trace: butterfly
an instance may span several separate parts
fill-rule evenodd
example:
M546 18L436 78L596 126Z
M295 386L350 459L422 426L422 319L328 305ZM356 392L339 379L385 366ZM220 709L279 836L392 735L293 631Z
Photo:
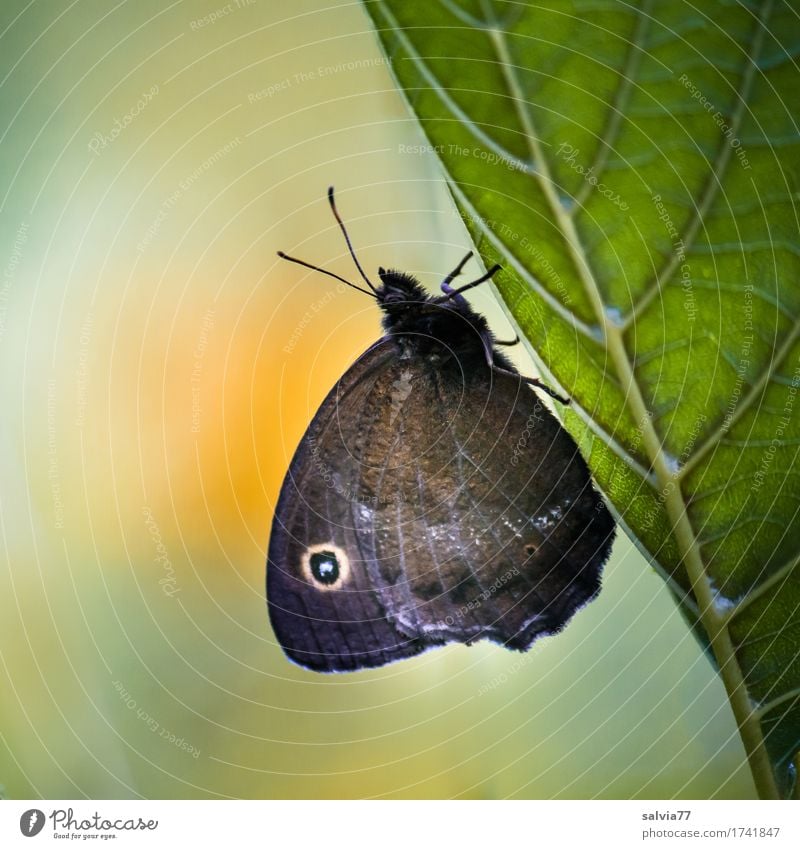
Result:
M532 387L569 404L537 380L520 374L498 348L518 342L496 342L484 317L470 307L463 293L494 277L500 266L459 287L452 285L472 256L469 252L441 284L442 295L432 296L408 273L378 268L378 283L372 282L359 263L330 187L328 201L365 287L280 251L281 258L325 274L373 298L382 312L384 334L347 369L315 414L292 459L275 508L267 557L267 602L272 629L286 655L301 666L321 672L348 671L380 666L451 642L470 644L485 638L511 649L527 650L538 637L559 632L577 610L598 595L602 568L610 553L616 526L573 439L546 407Z

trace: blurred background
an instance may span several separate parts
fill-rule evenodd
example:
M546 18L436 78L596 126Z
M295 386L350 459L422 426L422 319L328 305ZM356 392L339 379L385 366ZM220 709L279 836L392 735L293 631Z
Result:
M7 797L521 797L750 797L754 791L722 687L654 572L626 538L618 538L600 598L578 614L564 633L519 656L489 644L441 649L379 670L323 677L290 665L273 639L264 604L264 563L272 512L290 456L327 389L380 331L374 302L274 256L280 248L351 278L354 271L324 197L331 183L364 267L397 266L435 287L469 247L435 161L404 105L359 3L300 0L289 7L261 0L121 3L81 0L69 4L5 1L0 12L0 157L0 374L2 378L0 636L0 792ZM514 335L488 286L469 296L501 335Z

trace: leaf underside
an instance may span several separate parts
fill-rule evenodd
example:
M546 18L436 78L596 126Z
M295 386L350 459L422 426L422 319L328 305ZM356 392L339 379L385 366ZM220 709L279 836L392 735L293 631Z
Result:
M800 736L800 475L796 462L800 445L800 243L797 205L800 155L798 123L800 18L787 2L626 3L604 0L536 3L439 0L377 0L365 3L399 84L443 166L448 186L485 263L504 266L494 282L552 384L574 400L564 419L621 520L673 591L688 619L702 629L722 674L760 792L764 796L789 793Z

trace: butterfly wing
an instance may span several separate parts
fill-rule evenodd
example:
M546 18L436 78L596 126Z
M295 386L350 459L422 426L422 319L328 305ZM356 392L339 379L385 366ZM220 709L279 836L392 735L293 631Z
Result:
M513 648L526 649L540 635L556 632L599 590L599 574L611 548L614 524L573 441L519 376L491 373L485 368L442 368L435 352L405 357L391 340L384 340L358 360L333 389L312 421L286 476L274 519L268 558L268 601L273 628L287 655L302 665L327 672L381 665L443 643L487 638Z
M398 631L386 614L377 589L371 584L372 564L365 561L363 551L365 532L356 525L361 508L358 484L361 458L369 441L378 438L374 416L395 355L394 346L380 342L359 358L329 393L311 423L295 453L282 486L271 529L267 570L267 598L272 629L288 657L302 666L320 671L345 671L374 666L417 654L427 646L421 641Z
M361 449L358 488L364 497L355 522L372 587L376 588L386 616L400 633L427 643L466 642L487 638L512 648L527 649L537 637L559 631L579 608L599 592L601 569L610 552L615 523L592 484L589 471L572 439L519 376L491 373L485 367L466 370L437 368L435 357L427 356L407 365L398 360L382 376L382 409L372 412L382 439L371 438Z

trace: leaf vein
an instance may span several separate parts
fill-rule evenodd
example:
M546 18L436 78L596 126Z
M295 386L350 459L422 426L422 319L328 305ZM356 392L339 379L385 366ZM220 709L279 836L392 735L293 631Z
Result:
M622 328L609 320L596 278L584 254L573 220L567 216L556 195L529 110L520 110L520 118L528 136L531 158L536 166L536 177L549 204L554 221L559 227L582 284L601 324L605 346L623 386L627 385L626 404L636 421L641 422L642 443L652 462L654 472L665 496L664 505L701 613L701 621L709 637L754 775L758 776L762 794L772 798L779 796L760 724L754 720L750 699L731 635L714 607L713 590L696 534L689 518L679 481L672 471L652 422L623 340ZM523 102L502 31L492 30L491 34L509 87L516 95L514 101L519 109ZM768 0L756 22L755 33L747 61L754 61L760 51L772 2ZM716 166L698 211L702 214L713 199L721 170ZM753 64L748 64L744 74L739 113L746 103L753 76ZM698 216L685 237L693 239L702 222ZM731 152L729 148L715 164L724 166Z
M680 237L680 242L686 255L691 250L707 214L717 196L724 175L734 151L724 134L720 133L720 139L716 157L699 202L695 205L693 214ZM765 29L761 20L757 19L751 48L746 53L738 102L730 119L730 126L733 137L737 137L747 106L755 75L755 57L760 50ZM676 251L658 273L625 318L622 325L625 330L646 309L662 288L665 281L670 279L684 259L680 252ZM771 10L771 0L766 6L767 12Z
M600 177L604 174L612 148L618 137L626 107L629 103L633 86L633 80L638 74L644 50L642 46L645 40L651 19L650 14L652 0L645 0L639 10L639 16L633 37L629 44L624 67L621 73L621 82L615 93L614 100L608 111L608 119L599 143L596 156L592 166L587 173L594 173L600 183ZM581 208L596 185L586 179L575 197L573 210Z

